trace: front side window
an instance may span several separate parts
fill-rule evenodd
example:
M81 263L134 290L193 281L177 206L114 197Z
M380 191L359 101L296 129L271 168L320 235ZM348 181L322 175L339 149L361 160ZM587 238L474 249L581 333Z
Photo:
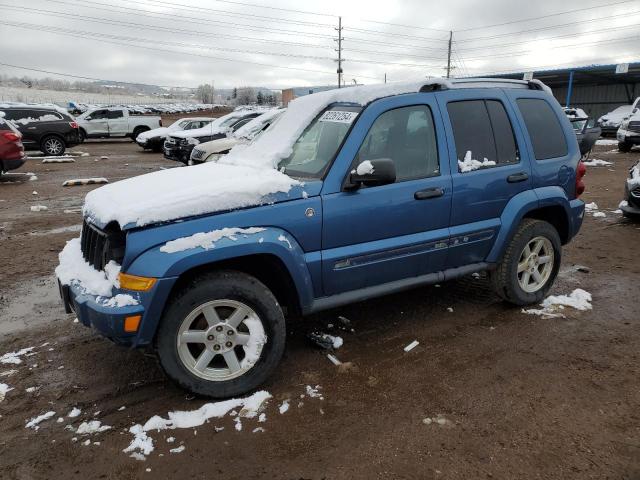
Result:
M361 107L349 106L334 106L326 110L312 121L292 147L292 154L280 162L279 168L290 175L306 178L321 178L336 155L347 133L361 110Z
M467 172L472 170L516 163L520 161L519 154L512 126L507 113L502 103L496 100L467 100L448 103L447 108L454 136L460 171Z
M568 148L565 136L561 125L556 115L551 107L544 99L522 98L517 100L518 107L524 119L533 148L536 160L541 160L566 156L568 152Z
M436 135L431 111L428 106L421 105L394 109L381 114L372 125L357 154L357 164L367 161L385 158L393 160L396 171L396 182L435 176L440 174Z
M93 120L101 120L106 119L108 114L108 110L98 110L89 115L92 121Z

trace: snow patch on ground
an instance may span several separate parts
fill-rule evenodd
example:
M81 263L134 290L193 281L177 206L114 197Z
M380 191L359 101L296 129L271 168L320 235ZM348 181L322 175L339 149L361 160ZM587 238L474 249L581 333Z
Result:
M591 167L605 166L609 166L613 165L613 162L611 162L599 159L590 159L592 160L585 161L582 163L586 166Z
M617 145L618 143L618 141L614 139L599 139L597 140L596 141L596 145Z
M80 238L76 238L67 242L64 248L59 255L59 265L56 267L55 272L58 278L63 285L71 285L77 283L84 288L86 293L107 297L111 297L113 287L119 287L117 277L120 270L120 265L111 260L105 267L105 271L99 271L93 268L83 257L81 250Z
M284 400L280 406L279 407L279 413L282 414L286 413L289 409L290 407L289 400Z
M0 358L0 363L7 364L21 364L23 360L19 357L32 353L35 347L27 347L16 351L3 354Z
M225 228L208 232L200 232L190 236L176 239L168 242L160 248L160 251L166 253L173 253L196 248L202 248L206 250L214 248L217 241L226 238L236 241L238 235L250 235L265 231L265 228L250 227L252 228L239 228L233 227L231 228Z
M10 391L14 389L8 385L4 383L0 383L0 402L2 402L5 398L6 394Z
M465 173L487 167L495 166L497 162L489 160L485 158L481 161L472 158L472 152L467 150L463 161L458 160L459 171L462 173Z
M67 416L71 418L75 418L79 416L81 414L81 410L76 407L74 407L68 414Z
M45 413L35 417L27 421L25 428L31 428L35 430L39 430L39 424L44 421L54 416L56 412L52 411L49 411Z
M87 434L91 434L103 432L111 429L113 427L106 425L102 425L100 421L96 420L92 420L94 421L84 422L79 425L75 433L79 435Z
M537 315L548 318L560 317L565 318L561 312L566 307L570 307L580 311L592 310L592 295L587 291L578 288L568 295L549 296L540 304L543 309L523 309L522 312L524 313Z

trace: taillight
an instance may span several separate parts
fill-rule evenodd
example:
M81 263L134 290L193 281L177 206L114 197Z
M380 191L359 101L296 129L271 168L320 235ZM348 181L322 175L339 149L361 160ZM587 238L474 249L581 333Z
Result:
M78 126L77 122L73 121L74 122L69 122L70 127L76 129L78 128Z
M13 142L20 141L22 137L21 136L20 134L17 134L13 132L3 132L2 135L6 140Z
M575 183L576 198L583 194L585 190L585 185L583 181L583 178L588 170L581 160L578 164L576 171L576 185Z

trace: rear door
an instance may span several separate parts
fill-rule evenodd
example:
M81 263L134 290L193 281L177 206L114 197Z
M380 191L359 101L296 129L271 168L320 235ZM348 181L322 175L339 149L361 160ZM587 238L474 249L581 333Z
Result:
M451 237L446 267L452 268L484 261L490 250L500 229L502 212L511 198L531 188L530 168L524 141L512 107L502 90L495 89L469 90L458 91L450 90L437 96L447 129L447 133L453 193L450 227Z
M323 194L322 268L324 292L329 295L414 277L441 270L445 261L451 196L451 181L443 127L433 94L427 93L394 97L381 100L366 108L343 148L329 175L345 177L363 161L391 157L396 167L397 178L394 184L347 190L343 187L334 193ZM329 189L336 178L324 183Z
M124 137L129 133L128 116L125 116L123 109L111 109L113 110L108 110L107 115L109 132L109 136L114 137Z

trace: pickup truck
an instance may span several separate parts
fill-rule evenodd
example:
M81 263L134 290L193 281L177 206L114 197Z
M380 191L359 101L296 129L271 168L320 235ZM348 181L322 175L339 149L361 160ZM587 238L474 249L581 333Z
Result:
M217 162L150 173L98 188L86 195L82 235L65 244L56 272L65 309L84 324L119 344L155 351L167 376L189 391L212 397L230 397L258 388L274 371L285 349L287 324L296 317L408 289L486 271L498 297L519 306L539 303L548 293L558 273L564 246L579 232L584 215L584 166L572 126L548 88L538 81L462 79L431 79L418 82L351 87L312 94L293 100L277 122L250 144L235 148Z
M92 109L76 117L79 128L81 141L89 138L106 138L129 137L134 141L140 133L156 128L162 127L162 119L158 116L142 115L132 115L128 108L115 107Z

